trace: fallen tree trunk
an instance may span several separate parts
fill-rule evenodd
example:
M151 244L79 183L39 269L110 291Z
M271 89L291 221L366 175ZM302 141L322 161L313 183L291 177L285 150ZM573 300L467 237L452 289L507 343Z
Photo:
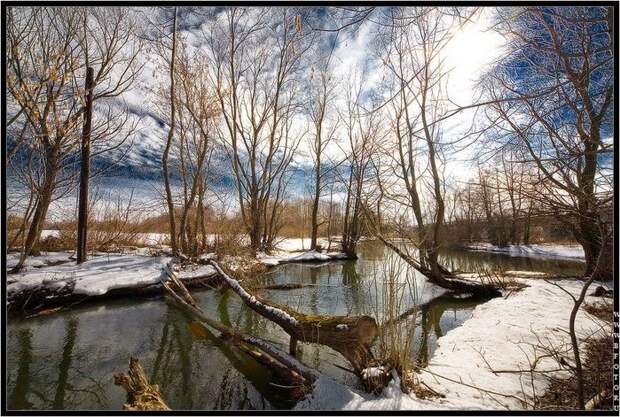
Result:
M192 317L221 333L221 338L228 341L263 365L293 388L291 395L299 400L311 390L312 383L319 377L318 372L305 366L296 359L278 349L269 343L259 338L246 335L206 316L181 282L170 268L165 268L169 280L162 283L172 301Z
M143 369L139 363L138 359L131 357L128 373L119 373L114 375L114 380L115 384L123 387L127 393L127 401L123 406L123 410L134 411L169 411L170 409L165 403L158 385L154 385L150 384Z
M440 266L440 273L436 273L425 267L379 233L376 233L376 237L408 264L421 273L432 283L455 293L466 293L471 294L476 297L487 299L498 297L502 295L498 288L489 284L482 284L458 278L455 278L453 274Z
M375 236L409 265L422 274L432 283L455 293L467 293L484 299L488 299L501 296L499 289L492 285L473 282L455 278L453 273L447 270L436 261L434 270L427 267L410 256L383 236L373 217L369 215L366 205L363 202L361 205L363 214Z
M384 321L381 325L381 329L395 325L405 320L414 315L436 308L440 309L442 311L437 315L441 318L444 310L450 308L450 304L453 302L458 302L460 307L465 308L474 307L480 304L481 300L477 297L471 296L464 298L456 298L447 293L448 294L443 294L424 303L411 307L393 319Z
M375 320L368 316L352 316L307 315L296 311L286 306L278 305L251 294L241 286L239 282L224 271L214 260L210 262L220 275L224 283L230 287L242 300L247 306L259 314L280 326L291 337L291 353L295 352L296 341L321 344L329 347L340 353L352 366L354 372L366 384L366 388L375 392L378 388L368 377L366 370L370 368L379 369L380 365L373 355L371 349L379 330Z

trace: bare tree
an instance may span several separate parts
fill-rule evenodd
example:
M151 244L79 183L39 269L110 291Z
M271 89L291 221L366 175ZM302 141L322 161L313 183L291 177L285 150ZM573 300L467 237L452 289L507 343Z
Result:
M320 199L323 193L326 183L325 178L334 167L334 163L329 166L325 166L324 155L328 147L334 138L337 127L337 122L329 121L328 114L330 110L330 103L334 98L335 87L333 77L330 73L326 63L319 63L320 66L318 70L313 72L312 76L315 81L312 86L311 99L311 110L310 115L314 130L314 134L310 142L310 147L312 158L314 163L313 170L314 178L313 197L311 219L311 240L310 249L314 251L317 247L317 241L319 226L319 211Z
M611 227L611 203L613 195L613 168L603 163L613 152L613 144L604 137L611 137L613 130L613 27L608 24L613 9L606 7L586 7L558 8L527 7L498 11L498 30L506 36L511 51L490 76L487 84L489 97L496 101L489 116L497 122L495 140L504 148L511 147L522 163L531 164L537 171L537 177L533 184L538 193L538 200L542 207L572 228L574 236L584 249L586 261L586 276L592 274L602 249L599 223L603 223L603 228ZM609 244L596 271L599 279L612 279L613 255ZM523 68L517 73L511 70L516 66Z
M299 16L293 14L287 9L251 9L231 8L225 10L225 23L221 26L215 26L207 36L214 67L213 79L225 125L221 136L230 154L241 214L253 251L269 250L272 246L279 226L278 221L286 188L290 179L289 168L303 132L294 131L293 121L299 110L299 83L294 82L301 70L301 59L310 46L306 35L301 27ZM280 23L276 26L268 24L268 17Z
M19 109L17 116L31 133L27 151L40 156L31 166L29 177L37 199L31 218L20 259L13 271L20 270L28 256L35 250L48 209L58 189L72 184L74 173L69 167L79 144L79 122L84 111L83 77L85 73L84 38L90 37L90 65L95 68L93 103L101 102L101 121L92 128L93 155L119 147L130 135L133 128L125 129L125 123L130 119L127 114L119 116L118 105L111 101L130 88L140 67L134 62L140 48L132 44L132 19L128 11L118 8L93 11L89 23L90 30L84 30L84 10L80 8L39 8L13 7L8 10L7 28L8 60L7 88L11 99ZM110 30L106 29L111 22L116 22Z
M378 149L378 144L382 135L380 114L373 112L368 113L364 108L363 96L366 92L364 88L366 79L365 74L351 75L345 89L345 108L340 114L346 142L341 148L345 156L345 160L341 171L345 171L340 176L346 195L344 203L342 225L342 250L353 257L356 252L356 246L363 232L363 208L365 204L365 197L364 192L372 173L372 156Z
M208 187L208 170L214 147L212 142L215 135L215 125L218 120L220 109L214 92L208 78L208 73L204 66L205 57L198 53L190 55L186 42L182 42L177 67L177 75L179 82L176 94L178 129L178 150L176 155L182 183L182 200L178 232L181 249L184 254L196 255L204 249L207 243L204 219L205 205L205 193ZM203 239L198 242L199 235Z
M441 53L452 36L458 16L445 14L441 10L433 8L421 10L391 9L391 24L386 24L387 30L379 39L380 58L388 72L383 104L374 107L371 113L386 112L392 123L392 147L383 145L384 151L392 160L391 173L399 180L388 185L382 175L377 176L379 196L405 209L400 218L415 220L417 236L402 235L417 245L415 253L386 239L370 208L369 200L362 205L364 215L376 236L414 268L426 276L433 283L452 290L470 292L483 296L498 296L500 291L490 285L480 285L452 279L455 275L441 265L438 258L446 212L445 198L443 122L464 109L480 105L476 104L451 110L445 107L449 101L446 89L447 70L443 64ZM407 18L413 12L415 19Z

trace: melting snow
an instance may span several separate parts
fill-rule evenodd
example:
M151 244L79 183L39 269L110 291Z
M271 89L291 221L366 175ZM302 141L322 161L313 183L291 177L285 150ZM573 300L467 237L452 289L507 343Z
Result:
M262 263L269 266L274 266L282 263L301 262L319 262L323 261L340 260L348 259L348 256L342 252L324 252L312 251L292 253L279 251L272 255L268 255L261 252L257 254L257 259Z
M113 289L145 286L158 283L164 274L163 269L171 259L170 257L155 257L140 255L116 254L112 255L101 255L94 257L79 265L72 263L27 270L23 272L9 276L10 280L7 289L8 293L18 292L40 286L45 286L51 288L59 288L70 282L74 283L74 292L78 294L91 295L102 295ZM212 275L216 273L215 269L209 265L198 265L188 267L179 273L179 279L188 279Z
M543 244L521 245L509 245L505 247L496 246L486 243L475 243L466 246L466 248L471 250L507 254L511 256L536 257L541 258L551 258L577 260L585 260L583 249L580 245Z

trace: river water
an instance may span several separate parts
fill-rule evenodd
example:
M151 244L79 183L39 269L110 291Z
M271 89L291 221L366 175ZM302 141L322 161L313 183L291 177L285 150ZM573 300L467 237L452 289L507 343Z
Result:
M172 409L212 410L261 409L286 409L294 406L288 395L288 388L272 378L271 373L246 355L217 338L204 326L191 322L178 310L159 297L148 299L124 299L80 305L52 315L26 319L12 318L8 323L6 360L8 409L120 410L125 400L125 391L113 384L113 373L127 370L130 356L139 358L151 382L159 385L168 404ZM405 274L402 264L379 242L362 242L359 249L360 259L322 264L292 264L276 267L260 279L259 286L289 283L303 284L302 288L283 290L258 290L261 296L309 314L372 315L381 322L395 313L403 313L402 320L416 320L411 352L417 363L425 364L432 355L437 339L469 318L477 303L441 295L441 289L427 283L422 276ZM226 290L206 290L193 293L196 299L209 315L227 325L264 338L287 350L288 336L280 329L244 306L235 294ZM442 255L444 264L466 271L489 269L537 271L568 275L579 274L584 266L577 262L510 257L505 255L446 250ZM337 353L325 347L299 343L299 359L341 382L356 387L356 377L340 368L348 365ZM386 302L395 290L399 295L397 305L387 309ZM425 307L408 314L412 307L424 303Z

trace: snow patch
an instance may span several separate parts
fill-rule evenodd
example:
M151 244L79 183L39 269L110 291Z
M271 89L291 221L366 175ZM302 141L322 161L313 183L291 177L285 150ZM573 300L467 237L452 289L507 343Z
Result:
M70 283L74 284L73 293L91 296L103 295L114 289L140 287L159 283L164 274L164 268L171 258L164 256L155 257L135 254L115 254L113 255L99 255L92 258L79 265L72 262L66 264L29 269L11 276L7 286L7 293L11 294L40 287L46 287L52 289L58 289ZM211 265L190 265L179 272L179 279L189 279L209 276L218 273Z
M506 254L510 256L523 257L549 258L575 260L586 260L582 246L578 245L544 244L518 245L510 245L503 247L495 246L488 243L474 243L466 246L465 248L470 250Z
M378 378L385 373L385 369L382 365L378 367L372 367L366 368L362 370L362 377L363 379Z
M557 344L570 342L567 333L561 329L567 329L572 302L571 298L559 288L543 280L520 280L529 286L505 298L496 298L476 307L471 318L439 339L438 346L427 368L420 375L421 380L435 390L447 396L441 402L441 408L445 406L469 409L520 409L524 406L518 399L523 397L523 389L527 395L532 393L532 384L529 373L494 373L488 368L487 362L496 370L508 370L529 369L528 357L533 358L533 345L539 344L536 334L544 340L552 341ZM600 330L599 325L587 317L586 312L580 311L577 317L576 326L578 336L582 339ZM555 282L576 296L584 283L577 281L563 280ZM537 393L543 392L547 385L547 380L536 373L533 383ZM558 368L552 359L547 358L540 361L538 370ZM489 394L463 385L455 381L461 381L469 385L503 394L504 396ZM587 297L586 302L596 298Z
M445 409L454 407L443 407L434 402L420 399L402 392L400 386L400 380L397 374L393 370L392 379L380 395L363 393L338 383L326 376L321 375L314 384L314 391L297 404L294 410L374 410L378 411L391 410L397 411L404 410L429 410L441 408Z
M350 258L345 252L320 252L316 251L296 252L291 253L279 251L271 255L268 255L262 252L257 253L257 260L258 260L265 265L270 266L278 265L283 263L302 262L323 262L335 260L344 260Z

